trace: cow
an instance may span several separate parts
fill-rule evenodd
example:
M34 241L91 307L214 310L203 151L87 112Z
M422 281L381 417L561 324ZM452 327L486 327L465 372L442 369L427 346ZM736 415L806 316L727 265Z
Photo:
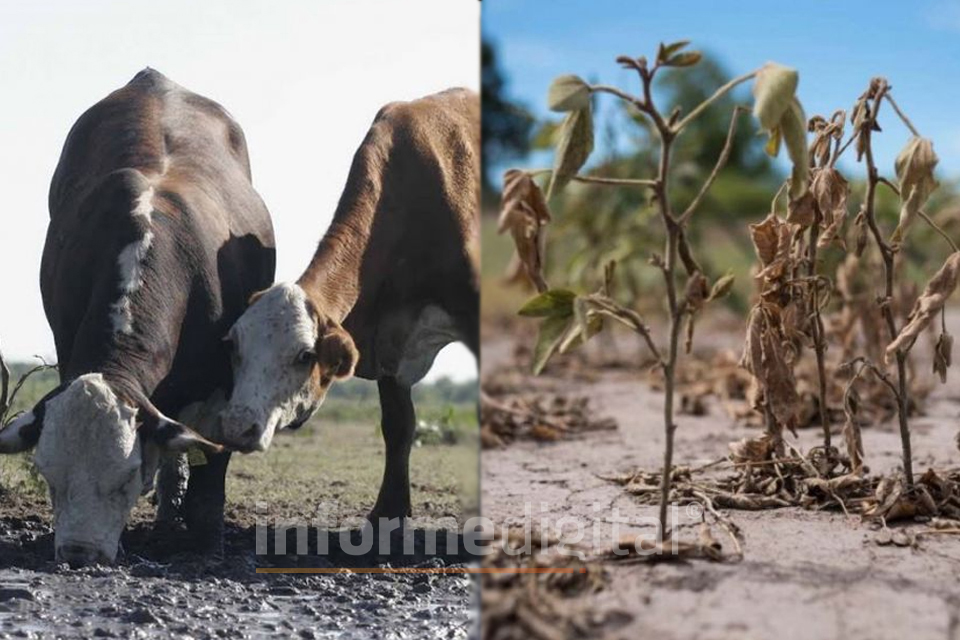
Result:
M222 551L224 480L230 453L171 416L230 394L231 366L223 336L245 308L251 294L274 282L275 244L270 213L252 186L247 147L242 129L220 104L185 89L149 67L85 112L68 134L49 192L50 220L41 263L41 291L46 316L54 336L61 384L0 433L0 452L11 453L35 448L35 464L49 486L54 515L56 559L74 566L115 561L124 524L138 497L152 486L160 453L197 449L207 463L192 467L181 514L202 551Z
M221 415L222 442L241 451L267 450L277 429L300 427L319 407L332 383L354 376L377 381L386 451L385 467L377 501L368 517L374 523L411 515L409 460L416 423L410 388L427 374L440 348L460 340L477 356L479 336L479 187L480 183L479 98L467 89L452 89L407 103L391 103L381 109L356 153L332 221L309 264L296 282L280 283L254 295L249 307L228 332L234 363L234 392Z

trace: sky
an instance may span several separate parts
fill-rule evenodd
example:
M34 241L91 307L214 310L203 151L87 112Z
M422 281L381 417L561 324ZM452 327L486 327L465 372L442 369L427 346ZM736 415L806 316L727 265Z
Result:
M352 157L383 103L412 99L453 86L479 87L479 3L474 0L335 1L171 0L159 2L107 0L23 2L0 0L0 73L3 95L0 105L0 178L4 206L0 218L0 268L3 295L0 304L0 347L9 360L26 359L36 354L55 359L53 340L43 313L39 285L39 267L48 219L47 192L67 132L81 113L149 65L188 89L220 102L241 123L250 152L254 184L272 213L278 244L277 280L293 280L302 272L330 221L346 179ZM468 350L460 344L447 347L439 356L428 378L446 375L462 381L476 377L476 362Z
M940 159L939 171L941 176L960 177L960 0L811 0L793 3L750 0L731 2L703 0L625 2L614 0L582 0L562 2L551 0L485 0L483 16L483 35L497 45L502 68L509 81L508 92L538 115L548 115L545 91L555 76L571 72L588 79L637 91L639 82L634 71L621 70L614 60L619 54L654 57L659 41L693 40L691 47L716 55L733 77L756 69L770 60L798 69L800 76L798 95L808 114L830 114L838 108L849 109L873 76L884 75L892 87L894 97L923 136L931 138ZM879 167L892 175L894 158L910 134L889 110L879 116L887 134L874 137ZM840 167L850 169L850 161L844 156ZM543 165L542 156L533 163Z

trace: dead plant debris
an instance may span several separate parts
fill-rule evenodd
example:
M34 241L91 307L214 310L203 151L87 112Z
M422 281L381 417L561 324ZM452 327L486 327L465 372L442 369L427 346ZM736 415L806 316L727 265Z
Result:
M611 418L597 417L592 409L588 398L554 394L529 394L498 398L491 395L485 389L481 396L481 440L484 448L497 448L519 440L532 440L540 442L552 442L577 436L590 432L617 429L617 422Z
M576 556L557 553L557 538L542 539L541 535L530 535L527 548L523 530L511 530L506 538L497 537L492 541L493 552L484 556L483 567L509 571L483 574L481 597L482 640L563 640L592 636L609 622L591 612L589 601L581 602L578 598L594 593L604 586L604 571L601 562L583 560ZM509 569L561 569L567 572L514 572ZM621 611L616 617L622 622L632 620L632 615Z
M696 503L712 513L715 509L756 510L792 507L820 510L840 510L849 516L858 515L865 521L878 523L883 527L895 521L937 522L936 531L960 530L960 470L946 472L930 469L909 488L901 473L883 476L871 476L865 467L855 467L845 455L833 448L815 447L805 454L788 444L789 452L783 457L776 457L771 436L764 435L731 443L729 457L701 467L678 466L673 469L670 502L681 506ZM641 471L603 478L621 485L644 504L659 504L660 471Z

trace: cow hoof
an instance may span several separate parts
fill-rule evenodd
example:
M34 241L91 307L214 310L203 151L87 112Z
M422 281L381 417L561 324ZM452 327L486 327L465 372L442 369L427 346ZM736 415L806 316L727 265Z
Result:
M193 526L188 526L188 530L193 548L196 552L209 557L213 557L222 558L224 553L223 530L222 524L214 523L215 524L206 523L199 525L194 522Z
M386 524L388 521L400 519L401 528L403 526L406 519L411 517L412 513L410 507L402 508L381 508L375 507L366 517L367 521L376 529L381 524Z

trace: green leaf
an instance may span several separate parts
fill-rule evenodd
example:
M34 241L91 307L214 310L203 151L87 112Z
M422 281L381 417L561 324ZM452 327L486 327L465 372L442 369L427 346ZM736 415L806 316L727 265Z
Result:
M678 67L688 67L697 64L702 58L702 53L695 51L678 53L663 63L665 66Z
M531 148L537 150L545 150L550 149L554 146L557 134L560 128L560 122L544 121L533 133L530 143Z
M534 349L533 372L536 376L542 371L551 356L557 351L570 324L572 315L564 316L548 317L540 324L538 339Z
M672 55L678 52L690 44L690 40L682 40L667 45L660 43L658 51L657 60L658 62L663 63L667 61Z
M577 296L575 292L567 289L552 289L542 293L527 301L519 311L519 315L527 317L556 317L561 316L568 317L574 314L573 305Z
M563 188L585 163L593 149L593 122L591 109L589 104L586 108L568 113L561 126L560 137L555 155L553 172L547 195L547 200L556 192Z
M603 327L603 321L601 317L593 317L587 320L585 327L575 323L571 323L561 340L559 346L559 353L564 354L568 352L572 349L586 343L591 338L599 333Z
M763 66L757 74L753 88L753 93L755 98L754 113L764 130L770 131L779 124L782 117L789 107L794 97L799 81L799 76L797 70L771 62Z
M793 98L782 117L779 125L783 135L783 140L788 152L792 165L791 183L789 192L791 199L797 199L806 192L809 171L806 118L801 105L797 99Z
M733 287L735 280L735 276L732 274L727 274L716 281L712 287L708 299L710 301L716 300L724 297L729 294Z
M588 107L590 103L590 86L577 76L568 74L557 77L551 84L548 90L548 106L551 110L559 112L577 111Z

